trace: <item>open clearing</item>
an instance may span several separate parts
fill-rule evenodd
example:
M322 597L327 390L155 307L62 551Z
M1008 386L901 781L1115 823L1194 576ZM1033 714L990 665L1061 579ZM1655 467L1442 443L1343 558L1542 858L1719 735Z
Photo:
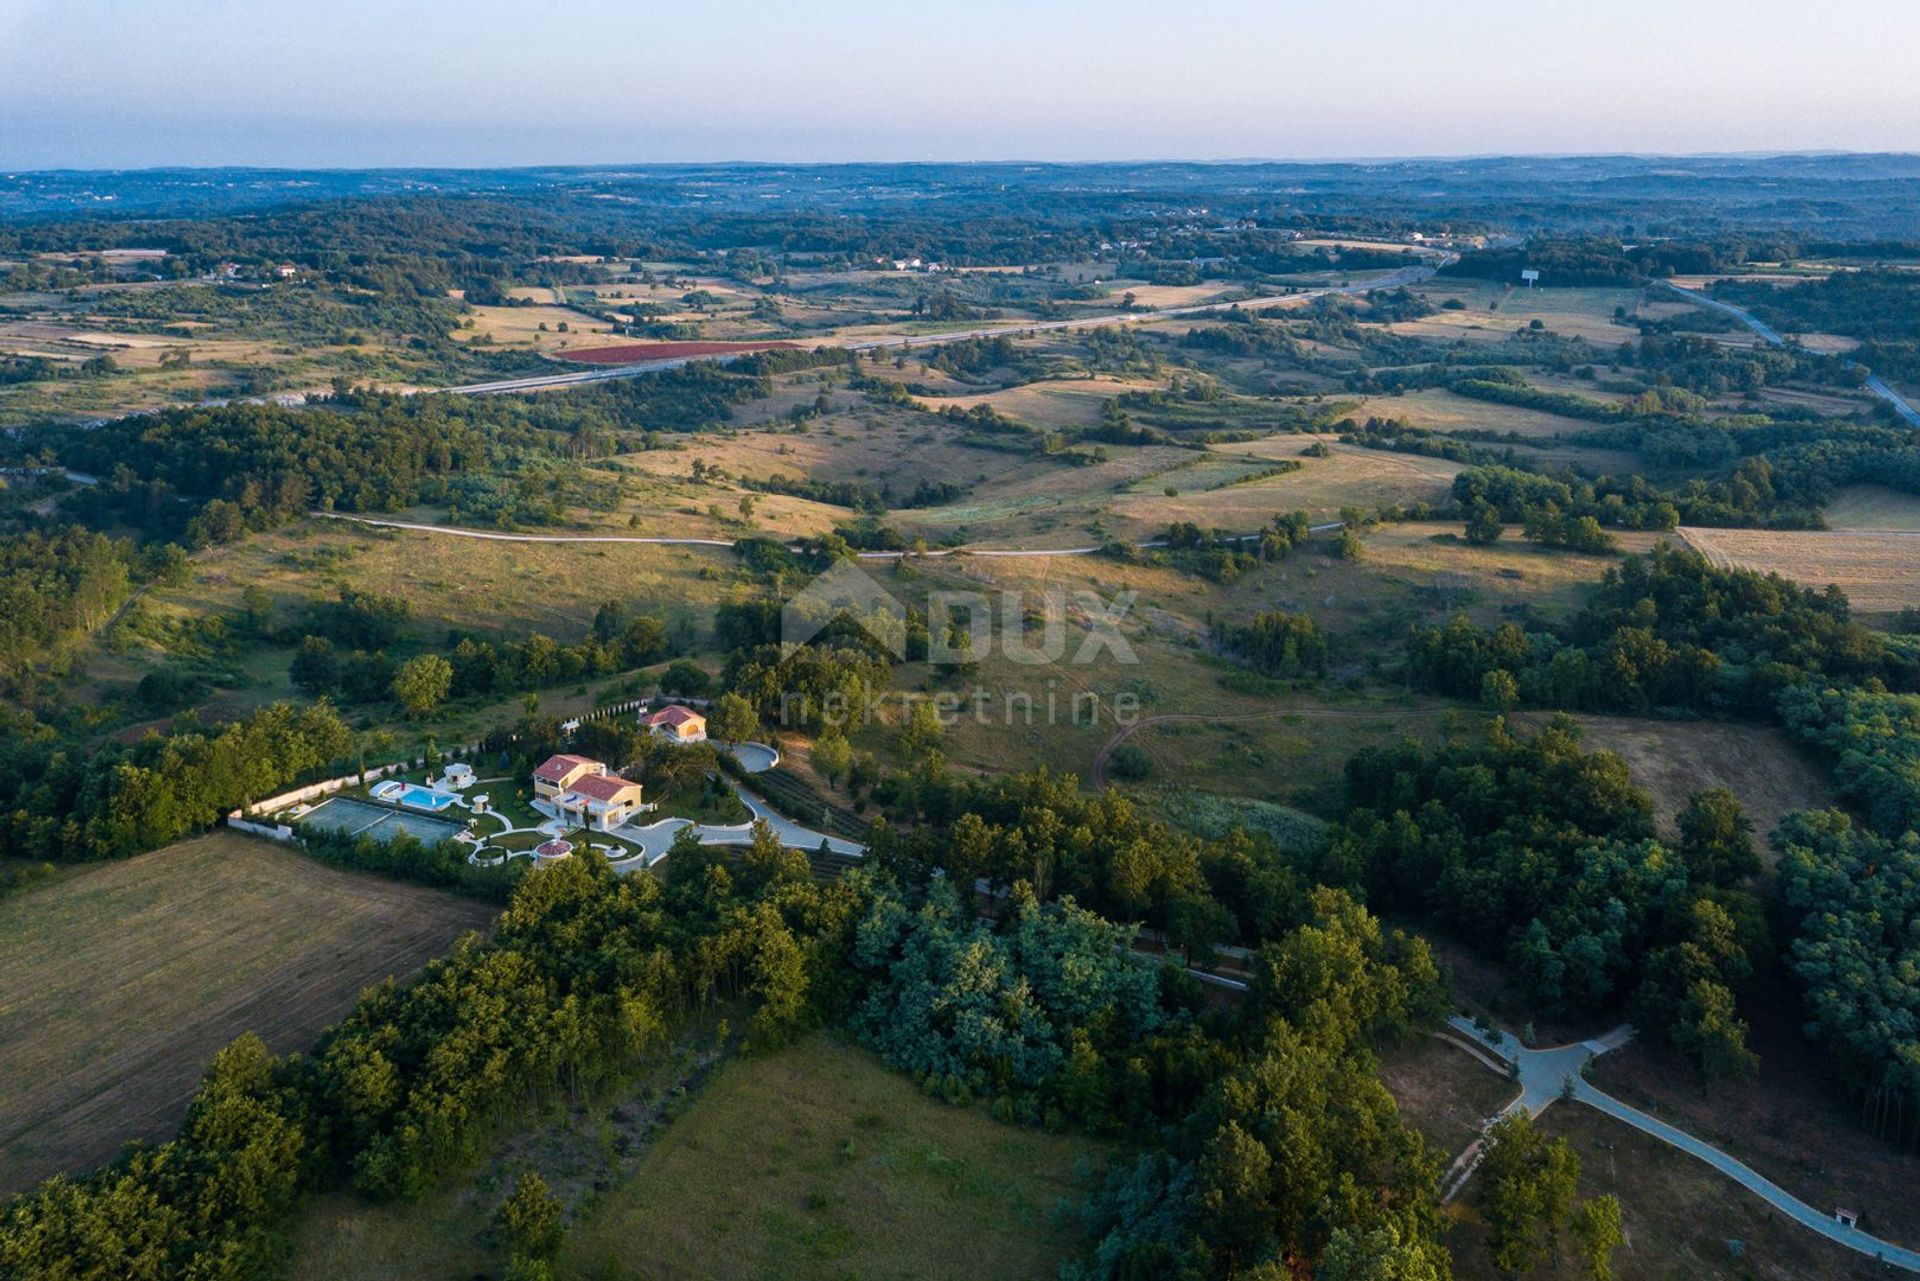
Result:
M1724 786L1738 797L1762 844L1787 811L1825 807L1834 801L1824 773L1778 731L1769 727L1704 721L1693 722L1583 715L1577 717L1586 749L1614 751L1627 759L1634 783L1651 793L1662 834L1676 835L1675 822L1689 795L1701 789Z
M780 1054L730 1063L665 1133L629 1183L608 1193L600 1208L573 1229L559 1264L561 1277L597 1279L1038 1277L1051 1276L1078 1243L1051 1221L1056 1203L1082 1191L1074 1166L1095 1152L1085 1138L1051 1135L995 1122L980 1108L955 1108L930 1099L864 1051L817 1034Z
M375 529L342 521L313 520L196 555L190 586L151 594L157 608L200 614L210 606L233 609L246 586L259 585L289 617L315 595L333 597L339 585L404 598L412 608L413 626L425 636L452 626L516 639L532 629L571 643L584 635L599 604L615 599L634 605L672 602L658 611L670 622L680 617L688 599L714 600L716 589L697 580L701 567L730 564L733 556L725 550L628 544L518 543L459 538L425 532Z
M1305 464L1300 471L1237 485L1217 492L1129 497L1115 504L1115 513L1157 531L1174 521L1192 521L1207 527L1254 530L1278 513L1302 509L1316 519L1334 519L1342 508L1351 506L1371 510L1385 505L1443 502L1461 465L1447 460L1332 444L1330 457L1300 457L1313 440L1304 436L1284 435L1219 447L1219 452L1268 461L1293 460ZM1177 474L1168 480L1178 486Z
M1920 532L1772 531L1684 527L1680 535L1718 566L1779 573L1815 590L1837 584L1856 608L1867 613L1887 613L1920 605Z
M1126 392L1157 390L1158 383L1103 376L1080 379L1043 380L989 393L921 398L921 403L934 410L950 407L969 409L982 403L1023 422L1052 428L1093 426L1107 401Z
M1694 1158L1580 1104L1557 1103L1543 1113L1538 1124L1548 1134L1565 1138L1582 1163L1581 1196L1615 1195L1621 1203L1625 1240L1611 1261L1616 1277L1665 1281L1847 1281L1892 1275L1864 1256L1805 1230ZM1503 1275L1492 1266L1475 1203L1479 1180L1475 1177L1452 1208L1456 1223L1449 1240L1455 1259L1455 1275L1465 1281L1491 1281ZM1563 1236L1559 1259L1527 1273L1527 1277L1574 1281L1588 1275L1577 1259L1571 1238Z
M1426 388L1395 395L1375 396L1361 401L1349 416L1360 422L1371 417L1398 419L1413 427L1439 432L1487 431L1533 438L1550 438L1592 429L1595 424L1529 408L1464 397L1443 388Z
M0 904L0 1104L0 1191L18 1190L57 1172L85 1170L112 1158L126 1140L170 1136L213 1053L244 1031L256 1031L277 1054L303 1049L371 984L410 974L464 931L486 925L490 909L429 890L336 870L256 839L222 832L102 867Z

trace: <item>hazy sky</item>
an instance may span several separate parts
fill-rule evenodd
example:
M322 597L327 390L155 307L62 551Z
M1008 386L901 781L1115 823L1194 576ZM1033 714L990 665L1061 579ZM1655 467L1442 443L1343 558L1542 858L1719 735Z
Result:
M1289 158L1597 151L1920 150L1920 0L1609 0L1312 0L700 0L670 4L633 0L0 0L0 167L173 165L500 165L678 160Z

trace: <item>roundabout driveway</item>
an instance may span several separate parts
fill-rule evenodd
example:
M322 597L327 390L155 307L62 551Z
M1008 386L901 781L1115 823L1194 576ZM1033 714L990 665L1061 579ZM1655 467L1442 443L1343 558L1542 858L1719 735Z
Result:
M612 834L641 847L643 855L614 864L620 870L649 867L665 856L681 829L692 826L702 843L716 845L746 845L752 842L752 822L729 825L699 824L683 818L668 818L645 826L631 824L615 829ZM818 850L824 841L830 852L851 857L864 857L865 845L810 829L779 815L760 797L744 786L736 784L737 793L756 821L764 818L784 846L809 852Z
M779 763L780 755L777 750L768 744L755 741L744 741L727 746L729 750L744 772L752 774L766 772Z

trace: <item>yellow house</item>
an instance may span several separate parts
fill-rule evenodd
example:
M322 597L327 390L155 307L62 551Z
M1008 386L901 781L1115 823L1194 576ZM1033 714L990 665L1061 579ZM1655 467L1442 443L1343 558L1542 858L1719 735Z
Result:
M593 774L578 778L568 790L552 802L562 818L573 817L584 827L604 831L618 827L643 810L641 785L615 775Z
M533 776L535 795L537 799L553 802L566 793L580 780L587 777L605 775L608 768L601 762L572 754L556 754L535 769Z
M689 708L676 704L670 705L651 715L643 718L642 724L654 733L677 743L694 743L706 741L707 722L705 717Z

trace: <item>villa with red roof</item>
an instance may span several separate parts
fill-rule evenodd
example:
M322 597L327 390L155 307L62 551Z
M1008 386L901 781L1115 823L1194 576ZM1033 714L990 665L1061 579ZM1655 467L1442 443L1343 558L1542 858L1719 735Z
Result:
M685 706L674 704L641 719L642 727L679 744L705 742L707 735L706 717Z
M567 754L558 754L551 757L533 771L534 792L537 799L551 801L563 794L579 779L591 775L604 775L608 769L603 763L582 756Z
M591 829L606 831L620 826L645 809L641 785L611 773L603 762L571 754L560 754L551 757L534 770L534 787L537 801L544 801L555 815Z

